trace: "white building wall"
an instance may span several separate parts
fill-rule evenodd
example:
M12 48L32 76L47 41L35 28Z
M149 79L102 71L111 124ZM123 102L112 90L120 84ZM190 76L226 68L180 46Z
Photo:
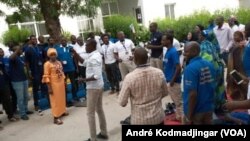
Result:
M239 6L239 0L206 0L208 1L202 0L142 0L143 2L143 14L145 21L144 25L148 27L149 23L157 19L158 18L165 18L165 5L168 4L175 3L175 17L177 18L181 16L190 14L194 12L196 10L200 10L205 9L211 12L213 12L219 9L232 8L238 8Z
M77 23L77 19L75 16L74 18L64 15L62 15L59 17L62 29L62 30L66 32L70 32L72 34L77 36L78 34L79 36L79 32Z

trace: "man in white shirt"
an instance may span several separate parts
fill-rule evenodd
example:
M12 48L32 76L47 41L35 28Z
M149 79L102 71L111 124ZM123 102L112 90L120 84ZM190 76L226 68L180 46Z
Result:
M223 59L226 64L228 63L228 57L229 51L231 48L233 44L233 32L230 27L225 25L224 22L224 17L220 16L216 18L216 22L217 26L213 29L216 37L219 43L220 49L220 54L221 54Z
M71 45L74 49L75 46L77 46L77 40L75 35L71 35L70 39L71 41L70 47Z
M131 39L125 39L125 35L124 32L121 31L117 34L119 41L116 42L114 51L116 60L119 62L119 68L122 76L122 80L124 79L127 74L131 72L135 69L135 65L133 61L133 54L132 52L135 48L135 46Z
M102 40L104 44L102 46L102 54L104 58L105 68L108 80L109 80L111 86L111 90L110 94L113 94L116 90L118 93L120 89L119 84L119 79L118 77L119 73L119 69L117 64L116 61L114 53L115 45L111 42L109 40L109 36L108 34L104 34L103 36L102 34Z
M88 59L83 62L86 66L86 78L81 81L87 82L86 83L87 87L87 113L90 132L90 137L92 137L86 141L97 141L97 138L104 139L108 139L106 122L105 115L103 110L102 101L102 96L103 88L104 84L102 74L102 57L100 53L96 50L97 42L93 39L91 39L87 41L86 45L86 49L87 53L89 53ZM97 112L99 118L100 128L101 132L97 135L96 134L95 112Z

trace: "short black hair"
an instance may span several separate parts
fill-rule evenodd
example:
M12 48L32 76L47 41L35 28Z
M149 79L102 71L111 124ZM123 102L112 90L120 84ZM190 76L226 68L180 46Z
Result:
M110 38L109 34L106 33L102 35L101 38L102 40L105 36L106 37Z
M34 35L30 35L29 38L30 41L32 37L33 39L33 37L36 38L36 36Z
M49 43L50 39L54 39L54 38L50 36L50 38L49 36L47 40Z
M199 27L200 31L203 31L204 30L204 26L200 24L195 25L198 27Z
M171 41L171 43L173 43L174 35L169 33L166 33L162 36L165 37L166 37L166 39Z
M97 43L95 39L89 39L88 41L87 39L87 44L88 44L95 47L96 48Z

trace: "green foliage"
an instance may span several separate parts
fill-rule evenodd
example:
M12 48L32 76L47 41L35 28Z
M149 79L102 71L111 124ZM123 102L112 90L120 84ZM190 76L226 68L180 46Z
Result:
M137 23L135 18L129 16L113 15L115 16L108 17L104 19L104 27L106 31L106 32L110 32L112 37L116 37L117 32L122 31L124 32L127 38L133 39L135 38L133 33L132 32L130 28L130 25L133 24L136 31L138 31L139 27L139 25Z
M181 41L185 40L188 33L188 32L193 31L196 25L199 24L203 25L206 28L208 26L209 22L210 19L214 19L216 16L220 15L224 16L225 20L225 22L233 15L237 18L240 23L245 24L249 22L250 22L250 9L226 9L222 10L219 10L214 12L214 14L212 14L209 12L205 10L201 11L196 11L192 14L191 15L183 16L177 19L174 19L174 20L166 18L167 19L158 19L157 21L160 31L164 31L168 29L173 29L175 32L175 37Z
M2 39L4 44L6 45L10 42L18 43L20 44L24 43L24 42L31 34L31 32L29 30L25 29L18 29L17 27L13 27L11 28L3 34Z
M61 35L67 39L67 41L69 41L72 34L70 33L72 32L62 30L61 34L63 34Z

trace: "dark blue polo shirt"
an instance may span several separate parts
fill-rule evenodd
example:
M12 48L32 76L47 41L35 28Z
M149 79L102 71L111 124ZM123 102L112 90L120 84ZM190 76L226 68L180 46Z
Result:
M10 78L12 82L17 82L26 81L27 79L27 77L25 71L24 64L25 66L24 59L21 57L17 57L14 59L10 59Z
M214 105L215 85L215 70L212 64L206 61L200 57L196 57L189 61L190 62L184 71L184 82L183 80L184 86L183 100L184 102L184 112L187 116L188 111L189 99L189 93L192 89L197 91L197 101L194 112L195 114L200 113L206 112L210 112L214 110Z
M71 47L72 48L74 47L68 46L66 47L60 47L56 49L58 54L58 57L59 61L64 62L62 63L64 72L70 72L75 71L75 66L72 54L70 51Z
M37 78L36 76L38 76L38 77L42 75L43 69L44 58L43 57L43 52L42 48L40 48L37 46L33 47L28 47L25 52L25 62L29 63L29 69L30 67L32 77Z
M0 58L0 73L1 71L0 76L0 88L4 88L2 87L5 86L7 84L9 84L9 76L7 72L7 69L5 65L7 60L7 58Z
M176 69L176 65L179 64L180 64L179 53L177 51L175 47L172 47L168 49L166 53L165 57L163 61L163 69L166 79L167 82L170 82L174 76ZM175 82L178 83L182 82L181 81L181 75L179 75L176 80Z
M243 67L245 72L248 78L249 76L250 78L250 43L248 43L248 45L244 48L243 61Z
M151 34L150 41L151 43L149 44L154 45L161 45L162 33L160 32L155 32ZM159 58L161 55L163 51L163 48L159 49L151 49L151 57L154 58Z

